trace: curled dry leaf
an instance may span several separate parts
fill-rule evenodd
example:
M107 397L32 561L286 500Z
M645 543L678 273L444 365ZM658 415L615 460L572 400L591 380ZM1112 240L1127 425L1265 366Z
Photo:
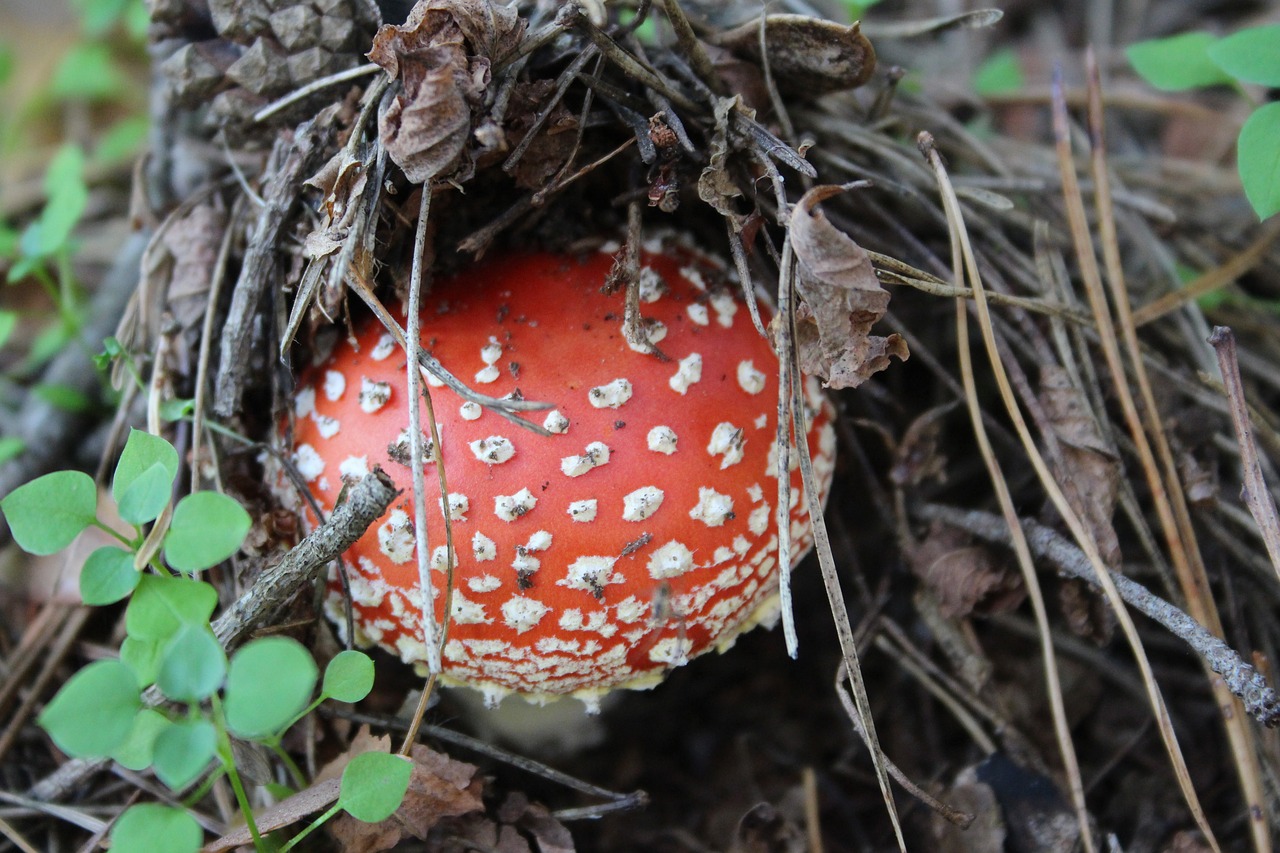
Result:
M564 166L574 149L577 138L578 119L559 100L541 129L529 143L512 171L512 175L518 187L534 191L543 189L551 178ZM515 144L522 140L534 125L540 111L553 95L556 83L548 78L517 83L514 87L501 140L488 146L495 158L505 156L507 142Z
M477 850L493 851L497 853L560 853L574 853L576 848L570 831L541 804L531 802L522 792L510 792L498 806L485 814L473 813L452 822L449 828L450 841L457 845L443 848L450 853Z
M761 802L749 809L739 820L728 853L801 853L808 849L804 832L769 802Z
M363 192L367 181L367 173L358 157L344 147L338 150L316 174L304 183L325 193L321 209L323 216L320 226L308 234L304 243L304 255L311 260L337 253L342 247L354 222L358 200Z
M963 618L975 612L987 614L1011 611L1021 603L1026 594L1020 573L984 546L973 545L966 534L954 528L934 523L921 543L908 551L907 558L912 570L934 593L939 603L939 612L948 617Z
M202 322L206 311L209 291L226 224L226 212L215 201L194 205L186 214L171 221L160 239L172 262L172 271L168 286L165 310L170 313L183 329L193 328Z
M839 231L817 207L822 201L845 190L843 186L825 185L808 190L795 206L790 217L790 237L797 262L796 285L801 298L796 311L797 336L801 370L822 379L827 388L854 388L888 366L891 355L905 360L909 355L905 341L895 333L885 338L869 334L872 327L883 315L891 297L880 285L866 251L845 234Z
M697 185L698 196L740 229L746 217L738 211L734 200L743 194L728 171L728 158L730 153L729 130L732 111L736 108L744 109L741 97L736 95L731 98L719 98L714 105L714 128L711 139L708 164L701 173Z
M377 32L368 58L401 83L402 91L379 117L379 136L389 155L412 182L421 183L443 175L465 181L473 167L465 154L473 123L473 113L481 107L490 81L492 65L517 46L525 26L515 8L481 0L420 0L402 25L385 25Z
M862 32L858 23L847 26L823 19L794 14L766 15L764 23L769 70L780 91L810 97L855 88L865 83L875 71L876 55L870 42ZM760 23L759 18L713 37L711 42L755 63L762 62L760 46Z

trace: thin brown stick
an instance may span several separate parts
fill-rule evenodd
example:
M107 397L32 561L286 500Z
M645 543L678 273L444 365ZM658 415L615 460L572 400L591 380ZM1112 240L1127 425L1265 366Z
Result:
M1229 327L1217 326L1209 340L1215 350L1222 375L1233 426L1239 448L1243 478L1241 498L1254 518L1275 570L1280 576L1280 514L1264 477L1257 448L1253 439L1252 430L1237 358L1235 338Z

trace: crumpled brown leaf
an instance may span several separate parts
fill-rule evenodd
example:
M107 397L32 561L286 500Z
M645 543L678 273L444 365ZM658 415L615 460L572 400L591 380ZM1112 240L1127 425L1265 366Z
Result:
M449 827L450 844L443 849L450 853L481 849L495 853L558 853L575 853L575 845L570 831L541 804L531 802L522 792L510 792L496 808L485 814L472 813L452 822Z
M948 617L966 617L975 612L989 614L1009 611L1017 607L1027 595L1020 573L984 546L972 544L968 536L958 529L935 523L919 545L911 549L906 555L911 569L933 592L938 601L939 612Z
M325 827L344 853L375 853L392 849L407 835L421 839L426 837L429 830L442 820L483 810L483 781L475 766L456 760L416 743L410 751L414 764L407 793L400 806L392 816L377 824L364 823L343 812Z
M941 796L942 800L953 807L975 815L975 820L967 829L961 829L938 814L930 814L929 828L935 853L984 853L984 851L1003 850L1007 834L1000 806L990 785L978 781L974 766L960 771L953 783Z
M802 830L769 802L761 802L749 809L740 819L729 847L729 853L802 853L807 847L805 836Z
M473 113L482 106L493 63L509 53L519 42L525 25L515 8L483 0L420 0L402 25L384 25L376 35L368 57L400 82L404 90L379 117L379 137L393 160L415 184L446 176L459 181L469 178L473 167L465 152L473 124Z
M1091 414L1083 390L1073 385L1064 368L1051 364L1041 366L1040 397L1050 424L1060 444L1065 471L1055 471L1074 510L1084 518L1108 567L1118 570L1121 557L1118 538L1112 523L1121 477L1120 464Z
M727 217L740 229L746 217L737 210L733 200L742 196L742 192L728 171L729 141L729 127L732 111L742 105L742 98L736 95L731 98L718 98L714 105L714 129L711 139L708 163L699 176L697 187L699 197L723 216ZM755 112L748 110L753 116Z
M790 218L790 236L797 263L796 285L801 298L796 311L797 335L801 370L822 379L827 388L854 388L888 366L891 355L903 360L909 355L906 343L897 333L886 337L870 335L870 329L883 316L891 297L879 284L867 252L833 225L817 207L824 200L845 190L843 186L825 185L812 188L796 203Z

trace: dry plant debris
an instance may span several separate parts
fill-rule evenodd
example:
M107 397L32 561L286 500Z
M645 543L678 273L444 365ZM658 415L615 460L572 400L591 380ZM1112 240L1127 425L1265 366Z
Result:
M478 759L435 727L404 749L416 762L410 799L387 824L337 824L329 841L339 850L383 850L414 836L429 850L575 850L1024 849L1269 850L1280 812L1271 782L1280 770L1276 697L1266 679L1280 644L1273 493L1280 455L1275 304L1280 268L1274 223L1257 224L1238 201L1229 164L1161 156L1194 121L1224 109L1210 98L1194 108L1065 66L1067 82L976 103L957 95L912 38L948 28L994 24L994 14L833 24L801 15L790 3L764 18L739 4L421 1L397 24L366 0L167 0L152 9L162 127L149 169L148 247L126 246L123 274L105 277L101 305L110 318L132 297L119 337L146 380L125 390L113 427L146 420L178 441L192 487L219 486L252 508L256 527L244 552L218 574L225 605L217 636L230 646L257 631L288 631L331 656L335 639L299 589L377 517L376 476L308 538L265 488L262 460L293 391L292 365L321 359L372 310L410 363L506 419L530 424L526 401L487 398L418 348L385 305L409 300L479 255L531 247L586 254L616 239L619 316L640 335L638 245L672 231L726 257L744 290L778 297L779 312L766 331L779 354L779 434L785 441L802 371L823 378L841 408L844 449L816 566L784 581L786 637L748 636L737 654L675 671L669 684L607 714L610 741L534 778L491 752ZM85 842L147 782L126 770L59 757L30 719L75 661L112 654L111 622L23 589L8 598L4 688L5 837L26 848ZM369 707L319 717L286 744L311 767L364 747L351 722L369 713L389 732L416 726L393 715L415 678L387 659ZM44 410L50 450L0 467L1 493L50 468L85 423ZM331 793L319 780L276 814L281 828L324 806ZM193 805L212 834L234 823L218 790ZM1237 348L1220 345L1222 386L1207 339L1213 324L1233 327ZM191 419L162 428L158 411L175 398L192 399ZM929 808L888 788L890 774L946 802ZM906 91L898 65L921 57L924 91ZM651 804L591 788L573 776L616 790L649 789ZM942 69L962 61L947 45L978 36L932 45ZM1187 290L1177 289L1178 263L1200 273ZM977 110L996 123L992 132L965 122ZM1184 25L1187 7L1154 3ZM812 461L795 460L812 490ZM448 695L430 718L450 719Z

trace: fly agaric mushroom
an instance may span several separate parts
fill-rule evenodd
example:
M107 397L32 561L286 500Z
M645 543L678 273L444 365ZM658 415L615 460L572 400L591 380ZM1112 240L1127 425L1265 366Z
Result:
M522 253L485 263L436 285L423 305L423 346L464 383L489 396L510 394L555 405L534 415L550 437L525 429L431 381L456 548L452 609L443 656L443 678L480 689L491 704L512 691L538 702L569 693L592 705L614 687L646 688L657 684L669 669L711 649L725 649L746 629L777 619L776 446L777 359L714 263L689 251L643 252L639 293L648 345L623 332L624 292L602 293L612 262L604 252L585 258ZM321 507L331 511L345 482L381 465L404 491L402 498L347 552L357 643L377 644L414 664L428 659L420 624L422 600L415 547L405 375L406 353L376 320L368 319L305 376L296 395L293 459ZM805 385L813 463L824 501L834 466L833 410L812 378ZM439 482L427 452L426 501L437 624L443 616L447 553ZM790 531L798 559L813 543L799 472L793 468ZM341 627L345 605L340 586L332 580L325 608Z

